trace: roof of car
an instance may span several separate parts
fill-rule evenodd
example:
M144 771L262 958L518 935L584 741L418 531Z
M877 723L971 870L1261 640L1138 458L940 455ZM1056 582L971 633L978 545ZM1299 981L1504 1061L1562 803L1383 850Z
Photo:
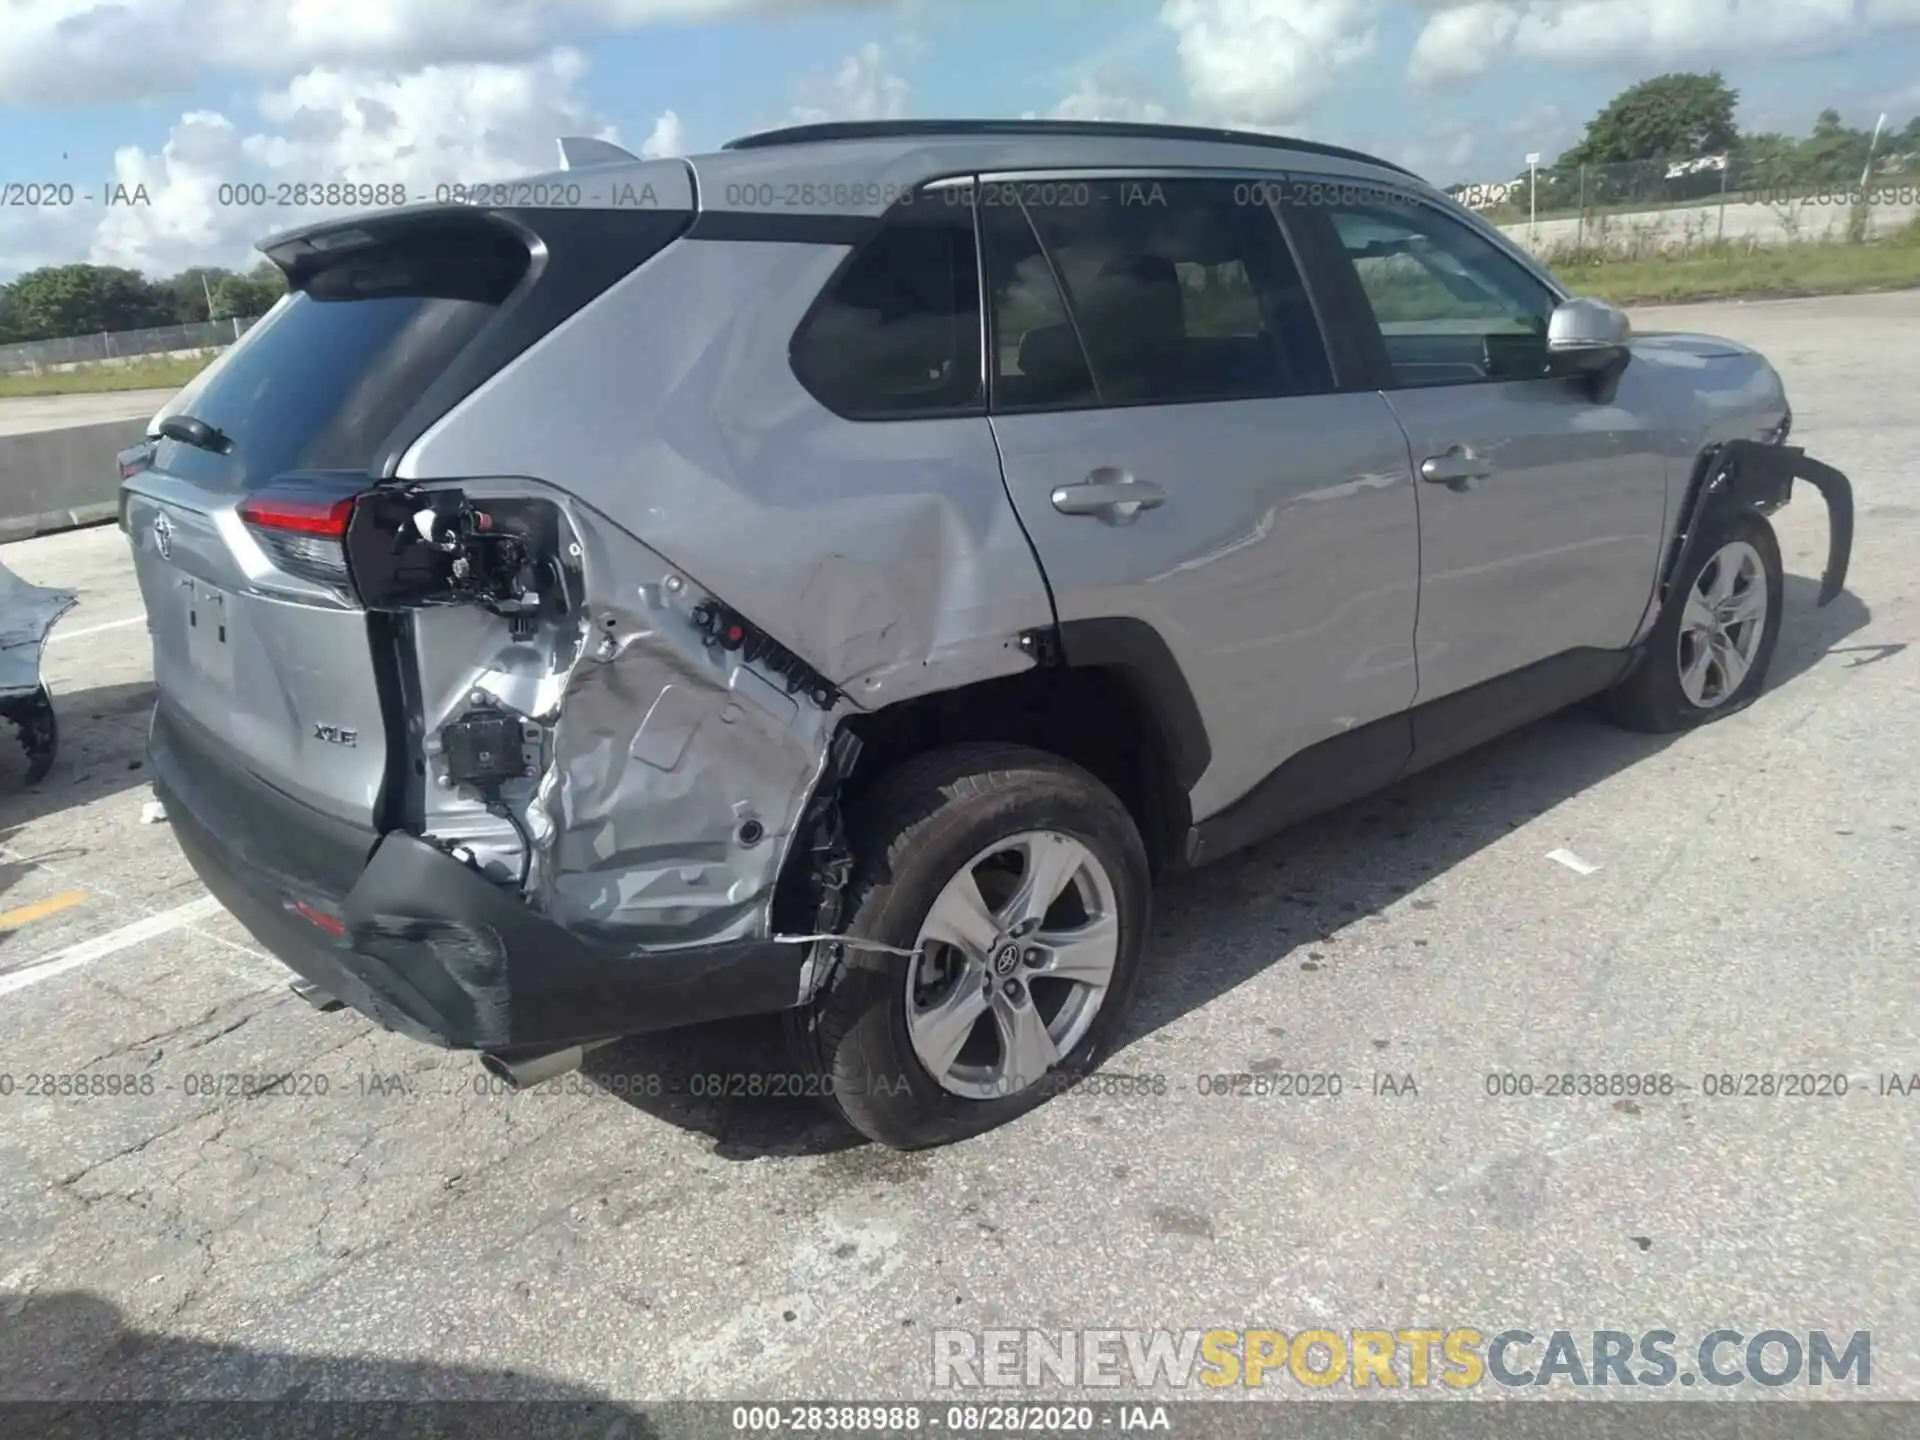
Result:
M966 140L1018 138L1100 140L1145 140L1256 147L1347 160L1414 175L1403 167L1364 152L1325 143L1267 133L1182 125L1099 121L1020 119L906 120L834 122L794 126L750 134L727 143L722 149L734 151L846 141L898 139L920 141L943 138Z

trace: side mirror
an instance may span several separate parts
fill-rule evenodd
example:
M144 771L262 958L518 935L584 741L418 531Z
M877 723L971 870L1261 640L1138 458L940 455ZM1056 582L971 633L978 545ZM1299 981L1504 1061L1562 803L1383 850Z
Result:
M1591 376L1600 384L1617 378L1631 358L1631 323L1625 312L1615 305L1595 298L1575 298L1558 305L1550 317L1547 340L1549 374L1574 377Z

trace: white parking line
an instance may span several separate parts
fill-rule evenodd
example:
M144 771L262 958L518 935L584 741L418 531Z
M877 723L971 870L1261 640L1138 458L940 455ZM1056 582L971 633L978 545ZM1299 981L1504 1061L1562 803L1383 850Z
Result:
M49 640L74 639L146 623L146 615L142 615L75 629L62 629L56 626L49 636Z
M136 921L107 933L65 948L47 959L13 972L0 975L0 996L16 992L147 940L220 913L223 907L211 895Z

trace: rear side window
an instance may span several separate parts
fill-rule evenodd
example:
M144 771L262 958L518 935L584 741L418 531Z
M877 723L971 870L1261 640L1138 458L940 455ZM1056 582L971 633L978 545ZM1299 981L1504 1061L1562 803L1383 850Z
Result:
M898 209L833 278L793 340L792 361L796 376L823 405L850 419L899 419L980 411L984 404L977 252L968 208L924 202Z
M1270 208L1244 203L1245 184L1209 179L1120 179L1029 187L1022 204L1035 236L1023 245L1016 233L996 223L988 277L995 299L996 394L1011 404L1071 405L1085 402L1069 376L1058 323L1034 309L1032 295L1047 290L1042 274L1058 281L1100 405L1213 401L1321 394L1335 389L1329 358L1300 269ZM1028 250L1045 255L1044 273ZM1020 357L1031 350L1038 372Z

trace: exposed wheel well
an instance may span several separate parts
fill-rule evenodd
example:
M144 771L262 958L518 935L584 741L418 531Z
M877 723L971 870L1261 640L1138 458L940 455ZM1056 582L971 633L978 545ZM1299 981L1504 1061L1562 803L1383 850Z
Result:
M860 760L844 794L855 804L863 786L901 760L933 748L965 741L994 741L1030 745L1082 765L1115 792L1138 825L1155 873L1178 861L1190 823L1186 794L1176 777L1168 739L1129 674L1117 667L1046 667L900 703L846 722L863 743Z

